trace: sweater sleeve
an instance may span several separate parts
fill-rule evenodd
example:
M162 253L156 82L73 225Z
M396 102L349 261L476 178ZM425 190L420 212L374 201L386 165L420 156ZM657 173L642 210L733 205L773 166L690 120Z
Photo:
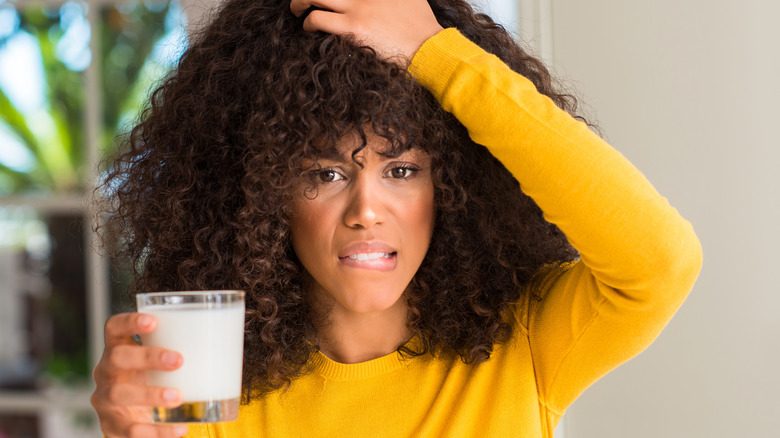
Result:
M652 342L686 298L701 267L701 248L692 228L649 183L644 176L616 150L537 91L533 84L453 29L446 29L428 40L415 55L409 68L411 74L436 97L445 110L453 114L467 129L472 140L487 147L520 182L522 190L540 206L546 219L560 228L581 255L581 261L550 278L540 300L530 299L527 320L521 322L528 329L541 404L560 414L586 388L605 373L640 352Z

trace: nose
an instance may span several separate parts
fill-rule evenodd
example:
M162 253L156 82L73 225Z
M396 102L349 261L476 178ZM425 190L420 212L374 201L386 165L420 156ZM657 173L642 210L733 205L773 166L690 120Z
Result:
M387 215L387 208L380 184L365 176L357 177L357 179L348 192L348 202L344 214L344 224L351 228L367 228L384 223Z

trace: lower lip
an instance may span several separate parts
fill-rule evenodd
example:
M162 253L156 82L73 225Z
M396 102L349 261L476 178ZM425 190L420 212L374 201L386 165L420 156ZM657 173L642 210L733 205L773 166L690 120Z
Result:
M380 257L375 259L360 261L362 260L352 259L348 257L340 257L339 260L341 264L351 267L363 269L380 271L384 272L391 271L397 266L397 254L393 254L390 258Z

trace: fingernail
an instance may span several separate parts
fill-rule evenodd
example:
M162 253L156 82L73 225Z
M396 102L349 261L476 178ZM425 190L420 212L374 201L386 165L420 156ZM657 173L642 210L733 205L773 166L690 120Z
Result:
M179 425L174 427L174 434L176 434L178 436L183 436L187 433L188 427Z
M138 323L140 327L144 328L149 327L152 323L152 319L150 316L144 315L140 315L138 318Z
M162 356L162 360L166 365L175 366L173 365L178 365L180 361L180 357L178 354L170 352L164 352Z
M179 393L177 390L173 389L167 389L163 391L163 398L168 401L177 401L179 397Z

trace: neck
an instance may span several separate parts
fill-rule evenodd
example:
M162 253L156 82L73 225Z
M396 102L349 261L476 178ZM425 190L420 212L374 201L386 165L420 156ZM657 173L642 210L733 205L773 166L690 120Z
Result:
M325 324L321 324L318 330L319 348L324 355L335 361L348 364L363 362L378 358L391 353L410 338L411 333L406 324L407 316L407 307L403 296L392 308L381 311L366 313L357 313L351 312L336 305L328 312Z

